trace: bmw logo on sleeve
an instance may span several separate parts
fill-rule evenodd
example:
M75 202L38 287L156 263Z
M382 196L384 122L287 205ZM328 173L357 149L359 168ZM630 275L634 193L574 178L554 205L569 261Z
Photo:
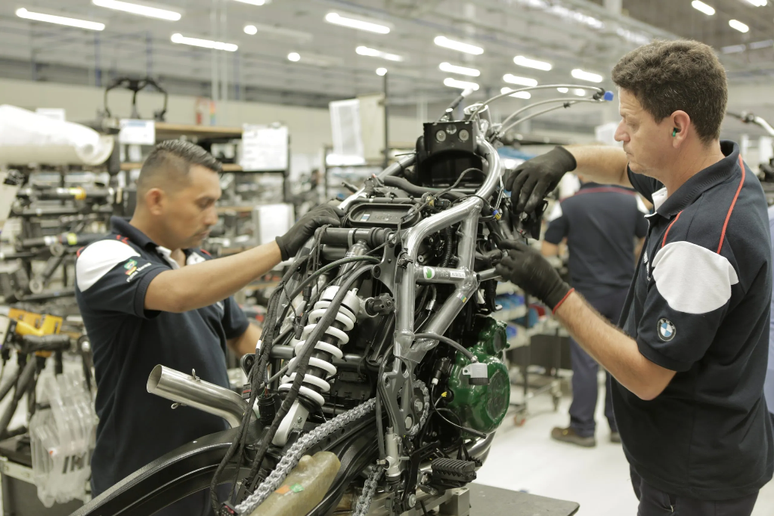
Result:
M669 320L665 318L661 318L658 322L658 335L661 340L666 342L671 341L674 337L676 333L676 328L674 324Z

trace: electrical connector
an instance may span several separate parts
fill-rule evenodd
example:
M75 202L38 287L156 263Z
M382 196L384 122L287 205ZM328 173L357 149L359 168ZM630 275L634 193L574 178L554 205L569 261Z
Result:
M488 368L487 364L478 362L475 362L470 364L463 369L463 375L468 376L468 380L471 385L489 385Z

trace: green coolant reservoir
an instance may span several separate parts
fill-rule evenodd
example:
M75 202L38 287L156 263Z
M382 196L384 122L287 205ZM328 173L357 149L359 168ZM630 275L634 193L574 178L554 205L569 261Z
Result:
M508 348L505 323L498 321L491 317L487 317L478 336L477 344L468 350L482 363L487 364L489 383L484 385L471 384L467 375L463 374L463 369L471 363L463 354L457 353L450 375L448 386L452 398L447 406L460 418L462 425L484 433L490 433L500 425L509 407L510 391L510 382L507 368L501 359L502 351Z

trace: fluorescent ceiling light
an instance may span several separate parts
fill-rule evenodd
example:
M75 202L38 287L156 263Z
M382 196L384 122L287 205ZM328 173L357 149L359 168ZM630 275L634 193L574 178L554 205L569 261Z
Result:
M597 83L601 83L603 80L603 76L595 73L585 71L581 69L573 69L571 73L572 77L581 80Z
M391 30L389 26L349 15L343 16L334 12L330 12L325 16L325 20L329 23L350 28L381 34L388 34Z
M548 8L548 12L568 20L586 25L596 29L603 29L605 26L604 22L592 16L587 15L583 13L569 9L560 5L552 5Z
M302 64L323 67L337 66L343 64L343 60L339 58L307 52L301 55L297 52L292 52L287 55L287 59L293 62L301 62Z
M484 53L484 48L471 44L450 39L444 36L438 36L434 39L434 43L438 46L473 55L480 55Z
M385 76L388 72L388 70L387 69L383 67L380 67L376 69L376 74L379 76Z
M743 33L747 33L749 30L749 26L735 19L731 19L728 23L730 27L738 31Z
M575 89L573 89L573 93L577 96L584 96L587 94L585 89L577 88Z
M294 30L282 27L257 23L252 23L244 27L245 33L253 36L259 32L264 35L280 37L302 41L306 41L310 40L314 37L311 33Z
M534 79L512 75L513 74L506 74L503 76L503 80L508 83L513 84L531 87L532 86L538 86L538 81Z
M538 60L528 58L524 56L518 55L520 56L515 56L513 60L516 65L540 70L545 71L549 71L552 69L552 65L550 63Z
M405 59L402 56L395 54L371 48L364 46L357 46L356 49L356 53L360 55L372 57L376 57L391 61L397 62L401 62Z
M774 45L774 40L765 40L751 43L748 45L749 49L753 50L765 48L769 47Z
M557 91L561 93L565 93L565 94L569 92L569 89L564 87L560 87L556 89L558 90Z
M443 82L445 86L455 88L466 90L469 89L476 91L479 89L479 85L476 83L467 81L463 81L452 78L446 78Z
M524 91L516 91L508 87L504 87L500 90L502 95L511 92L515 92L508 96L517 98L526 99L530 99L532 95L528 92Z
M715 15L715 9L709 5L699 0L693 0L692 4L691 4L693 8L709 16Z
M767 0L746 0L746 2L756 7L760 7L765 6L768 4Z
M170 21L177 21L181 19L181 13L175 11L117 0L92 0L92 4L101 7L126 12L132 14Z
M723 47L722 46L721 51L725 54L740 53L745 51L747 47L743 44L738 44L740 45L734 45Z
M630 42L634 43L638 45L643 45L649 43L652 39L649 35L628 30L621 27L617 27L615 31L617 35L621 36L621 37Z
M179 33L176 33L171 36L171 41L174 43L198 47L212 49L234 52L238 49L238 45L231 43L217 41L190 37L186 37Z
M451 64L447 62L443 62L439 64L439 70L450 73L454 73L471 77L478 77L482 74L478 69L460 66Z
M262 6L267 4L271 2L271 0L235 0L235 1L246 4L257 6Z
M30 11L24 8L19 8L14 12L18 17L30 20L56 24L85 29L99 31L104 30L106 24L87 20Z

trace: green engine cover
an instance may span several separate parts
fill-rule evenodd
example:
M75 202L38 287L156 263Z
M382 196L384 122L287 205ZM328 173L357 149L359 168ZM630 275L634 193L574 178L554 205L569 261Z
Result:
M457 352L448 383L448 389L453 396L447 407L460 417L461 425L486 433L494 431L501 423L509 407L510 393L510 382L507 368L501 359L502 351L508 347L505 324L488 316L479 334L477 344L469 349L479 362L487 364L489 380L489 385L470 385L467 375L463 375L463 369L471 362L462 354Z

